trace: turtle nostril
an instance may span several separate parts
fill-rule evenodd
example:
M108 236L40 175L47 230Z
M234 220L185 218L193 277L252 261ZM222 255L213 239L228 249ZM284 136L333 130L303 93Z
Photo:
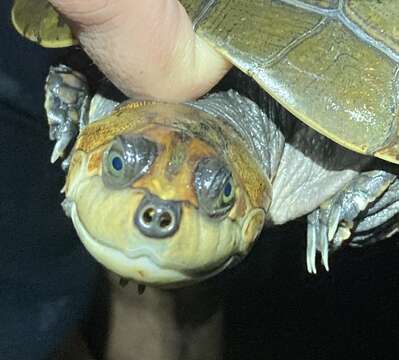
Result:
M170 213L168 212L166 212L162 214L160 218L160 227L163 228L167 228L172 222L172 217Z
M154 208L147 208L143 214L143 219L144 223L148 224L152 222L154 218L156 212Z
M181 217L181 204L177 202L162 200L153 195L147 195L142 200L136 211L134 218L134 223L138 230L144 235L153 238L164 238L172 236L179 228Z

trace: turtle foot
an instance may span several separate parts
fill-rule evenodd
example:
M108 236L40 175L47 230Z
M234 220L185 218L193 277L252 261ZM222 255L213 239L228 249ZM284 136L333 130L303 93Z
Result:
M360 174L342 190L325 202L317 209L308 215L307 246L307 268L310 273L316 273L316 254L318 250L321 254L322 263L326 270L329 270L328 258L329 250L339 248L344 241L349 239L358 229L358 225L362 223L367 215L367 211L373 203L375 207L380 201L376 201L392 184L396 177L393 175L383 171L371 171ZM374 222L375 226L380 225L382 221L378 223Z
M51 67L45 85L45 107L48 119L49 129L49 136L51 140L56 141L51 157L52 164L59 158L64 156L65 150L78 133L88 122L88 113L90 100L88 84L84 76L64 65L60 65L55 67Z

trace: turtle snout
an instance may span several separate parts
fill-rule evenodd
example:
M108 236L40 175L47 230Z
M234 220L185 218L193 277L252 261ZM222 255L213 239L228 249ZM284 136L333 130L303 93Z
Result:
M142 234L149 237L158 239L172 236L179 228L181 216L181 204L178 202L161 200L161 199L153 195L146 195L141 202L135 214L134 223Z

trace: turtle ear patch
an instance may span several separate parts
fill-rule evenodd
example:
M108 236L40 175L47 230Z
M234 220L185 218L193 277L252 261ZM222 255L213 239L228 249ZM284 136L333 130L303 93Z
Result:
M266 218L264 210L259 208L257 208L250 211L246 218L242 227L242 240L243 238L242 247L241 251L247 252L261 232L264 226L265 220Z

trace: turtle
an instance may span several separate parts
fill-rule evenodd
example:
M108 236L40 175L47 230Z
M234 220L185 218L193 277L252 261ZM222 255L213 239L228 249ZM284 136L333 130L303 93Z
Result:
M85 76L64 65L52 67L45 84L47 114L51 139L56 141L51 162L63 156L68 144L78 135L70 154L63 163L68 172L65 187L64 211L71 217L78 234L88 251L103 265L123 278L160 287L182 286L208 278L238 263L248 254L263 227L283 224L303 216L307 216L307 269L316 274L316 254L320 251L322 264L329 270L328 253L344 245L360 246L390 237L399 230L398 129L397 87L399 67L395 21L399 8L393 3L327 0L236 1L218 0L199 1L183 0L183 4L191 16L196 32L245 73L240 92L232 90L214 93L183 104L128 100L121 103L98 93L91 97ZM16 0L12 18L17 31L45 46L72 45L75 41L59 16L46 1L34 1L42 13L32 18L25 15L29 0Z

